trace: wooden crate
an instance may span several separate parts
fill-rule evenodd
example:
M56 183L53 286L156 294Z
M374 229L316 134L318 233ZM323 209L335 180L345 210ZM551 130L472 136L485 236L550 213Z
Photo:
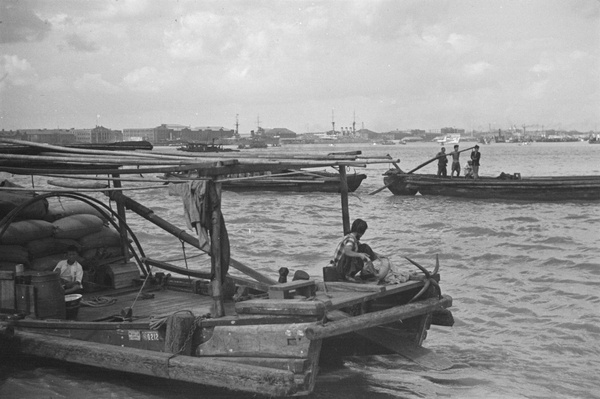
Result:
M112 288L116 289L133 286L133 280L140 278L140 271L136 263L132 262L126 263L114 263L106 266L106 272L110 278L111 282Z
M290 299L294 297L294 295L299 295L309 298L307 297L315 296L316 290L316 284L314 280L298 280L287 283L285 283L269 286L269 290L268 294L270 299Z
M7 311L15 311L15 282L14 277L15 273L11 271L0 271L0 310Z

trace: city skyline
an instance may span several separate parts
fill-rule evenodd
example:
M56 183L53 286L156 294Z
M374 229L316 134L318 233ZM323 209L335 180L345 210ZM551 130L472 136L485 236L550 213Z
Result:
M62 0L52 1L2 1L0 77L0 128L7 130L42 128L82 128L100 125L118 129L175 124L235 128L237 116L241 133L256 130L257 126L288 128L296 132L325 131L353 125L378 132L413 129L435 130L446 126L480 131L525 126L530 129L597 131L600 114L600 4L594 0L556 1L343 1L263 1L177 2L129 0L115 2Z

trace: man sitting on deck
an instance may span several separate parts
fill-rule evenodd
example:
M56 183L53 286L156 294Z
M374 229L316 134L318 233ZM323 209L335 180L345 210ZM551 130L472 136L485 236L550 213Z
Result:
M345 236L336 248L334 255L333 266L342 280L355 281L355 276L360 272L364 279L373 278L380 280L384 279L390 268L382 268L382 270L375 270L371 262L379 257L367 244L361 244L360 239L364 234L368 227L367 222L361 219L356 219L351 226L350 233ZM370 269L364 267L370 264Z
M472 160L468 160L467 164L465 165L464 170L465 178L473 178L473 169L472 165L473 161Z
M54 272L58 272L61 282L66 294L71 294L76 293L82 290L83 268L77 261L78 252L76 246L70 246L66 253L67 259L59 261L54 269Z

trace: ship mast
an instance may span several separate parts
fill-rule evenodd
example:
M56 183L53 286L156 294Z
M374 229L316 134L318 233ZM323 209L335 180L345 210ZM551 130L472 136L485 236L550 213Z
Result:
M334 113L334 109L332 109L332 132L335 136L335 128Z

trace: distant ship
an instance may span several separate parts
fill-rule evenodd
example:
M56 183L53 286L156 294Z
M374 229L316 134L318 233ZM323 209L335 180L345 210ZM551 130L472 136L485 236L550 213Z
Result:
M461 135L459 134L448 134L442 137L439 137L435 139L434 140L442 145L448 145L459 144Z

